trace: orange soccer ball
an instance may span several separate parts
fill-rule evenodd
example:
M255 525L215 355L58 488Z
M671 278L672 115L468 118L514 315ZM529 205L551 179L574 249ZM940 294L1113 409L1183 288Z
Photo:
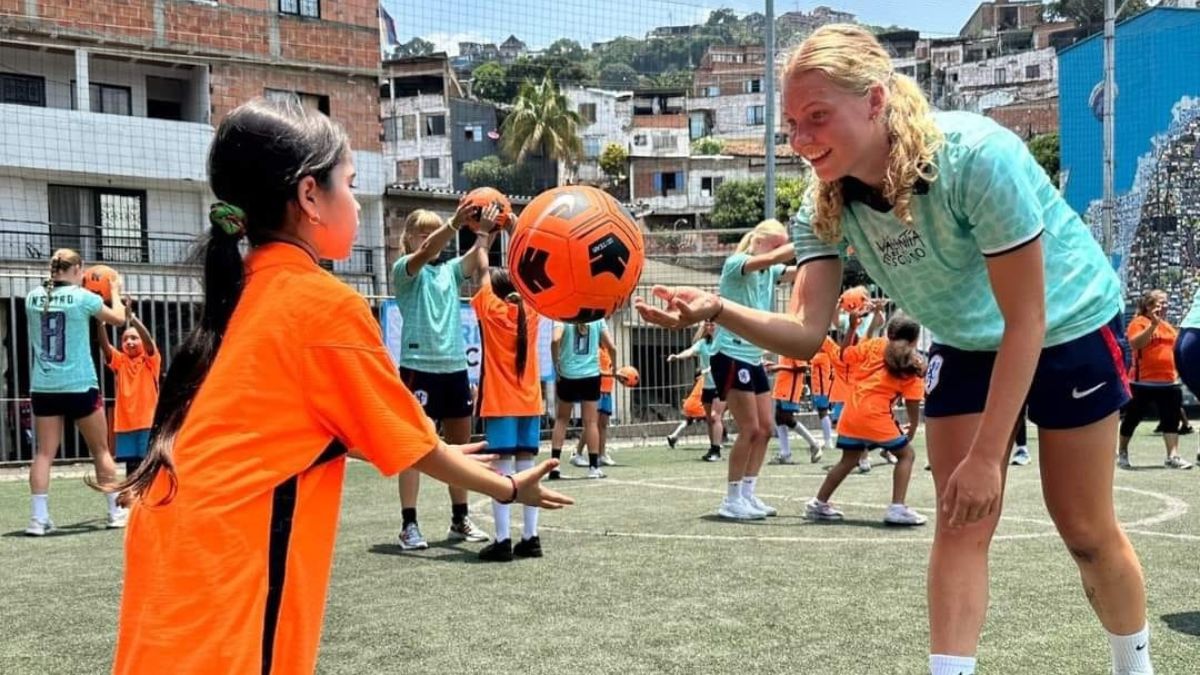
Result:
M536 312L553 320L580 323L608 317L626 303L639 282L644 263L644 243L641 231L631 214L611 196L599 189L585 186L557 187L542 193L526 206L517 221L508 251L508 267L518 292Z
M85 270L83 284L84 288L101 296L105 303L109 303L112 299L112 286L118 277L118 273L112 268L105 265L95 265Z
M636 387L640 382L640 375L637 369L629 364L618 369L615 374L616 378L625 386L631 388Z
M471 214L465 224L474 232L478 232L480 224L479 220L482 210L493 203L499 204L500 211L496 219L496 227L499 231L509 227L515 219L510 201L502 192L490 187L482 187L471 191L460 200L459 205L468 205L472 206Z
M844 291L839 298L839 308L844 311L850 313L855 313L861 311L870 298L869 293L865 287L861 286L857 286Z

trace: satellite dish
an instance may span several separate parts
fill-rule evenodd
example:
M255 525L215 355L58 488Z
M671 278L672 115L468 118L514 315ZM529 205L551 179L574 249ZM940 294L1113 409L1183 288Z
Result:
M1105 109L1104 90L1104 81L1102 80L1095 85L1089 96L1088 105L1096 119L1102 121ZM1117 98L1119 94L1119 90L1114 81L1113 90L1113 99Z

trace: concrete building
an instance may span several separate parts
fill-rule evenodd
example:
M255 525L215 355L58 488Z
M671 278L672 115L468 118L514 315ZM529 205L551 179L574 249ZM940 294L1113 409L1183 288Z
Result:
M208 195L205 158L215 125L234 107L254 97L294 97L343 125L351 136L359 179L357 196L363 204L360 249L351 261L334 266L362 288L370 289L377 280L372 256L382 248L382 195L385 178L375 106L380 49L378 20L374 6L339 3L328 7L311 0L282 0L269 8L249 0L172 4L167 12L154 0L93 3L43 0L0 15L0 150L0 265L10 272L42 273L51 249L62 246L77 248L87 260L120 264L132 290L164 278L186 280L189 275L161 270L182 263L192 237L207 228Z

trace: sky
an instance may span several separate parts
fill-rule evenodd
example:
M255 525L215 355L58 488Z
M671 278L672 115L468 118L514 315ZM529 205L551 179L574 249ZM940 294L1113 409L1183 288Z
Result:
M654 27L666 25L686 25L702 22L713 9L727 7L741 14L765 10L762 0L382 0L395 21L401 43L416 35L432 42L439 48L455 56L458 42L466 41L499 43L513 33L533 50L543 48L560 37L572 38L585 46L622 35L641 37ZM810 11L821 4L856 14L860 22L881 25L902 25L932 36L956 35L979 3L975 0L777 0L774 7L777 16L789 11Z

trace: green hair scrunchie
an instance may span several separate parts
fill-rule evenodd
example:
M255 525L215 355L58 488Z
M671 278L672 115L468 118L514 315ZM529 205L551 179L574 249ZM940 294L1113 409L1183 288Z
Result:
M230 236L238 238L245 235L246 214L240 207L219 200L211 205L209 215L210 222Z

